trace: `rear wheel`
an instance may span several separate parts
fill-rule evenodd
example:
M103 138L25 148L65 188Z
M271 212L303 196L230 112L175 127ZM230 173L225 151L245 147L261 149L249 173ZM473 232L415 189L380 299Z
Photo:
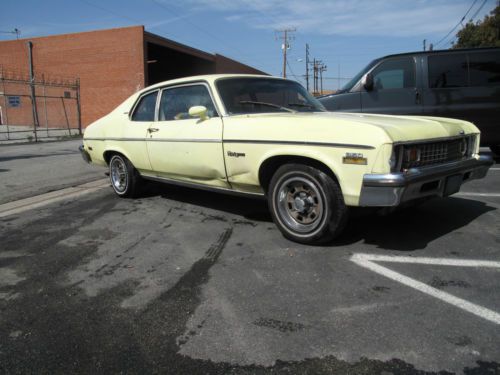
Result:
M273 219L276 224L285 237L296 242L310 244L327 242L339 235L345 225L348 214L348 209L344 202L341 190L337 182L331 177L320 170L303 164L286 164L279 168L271 179L268 194L268 202Z
M139 190L140 175L127 158L119 154L114 154L109 163L109 175L111 184L116 194L121 197L135 197Z

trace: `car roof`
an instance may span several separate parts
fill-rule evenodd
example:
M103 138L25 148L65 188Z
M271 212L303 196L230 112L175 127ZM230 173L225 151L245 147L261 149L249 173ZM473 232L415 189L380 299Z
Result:
M207 81L212 83L217 80L223 78L264 78L271 79L284 80L283 78L272 76L267 75L249 74L210 74L208 75L201 75L184 77L171 80L163 81L147 87L140 91L142 94L142 92L161 87L168 85L173 85L185 83L204 81Z
M435 50L419 51L402 53L398 54L394 54L383 56L376 60L380 60L388 58L404 56L425 55L432 55L443 54L454 53L467 52L496 51L500 51L500 48L496 47L483 47L479 48L461 48L457 49Z

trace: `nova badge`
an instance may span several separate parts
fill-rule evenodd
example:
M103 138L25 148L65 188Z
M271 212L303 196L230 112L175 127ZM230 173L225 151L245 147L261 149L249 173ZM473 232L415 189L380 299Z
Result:
M245 157L245 153L241 153L229 151L227 151L227 155L230 157L235 157L237 158L241 157Z

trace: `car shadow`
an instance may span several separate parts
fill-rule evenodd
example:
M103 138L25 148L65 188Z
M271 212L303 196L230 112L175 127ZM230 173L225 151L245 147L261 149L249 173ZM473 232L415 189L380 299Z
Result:
M221 211L242 216L246 219L261 222L272 222L272 218L268 209L267 202L265 199L261 198L246 197L214 192L191 188L152 182L148 181L144 186L141 197L161 196L163 198Z
M412 251L426 248L429 243L445 235L461 228L488 212L497 209L477 200L454 197L440 199L434 199L415 207L402 209L386 215L382 215L373 209L352 209L350 218L343 233L334 242L323 245L333 247L352 245L361 241L387 250ZM149 182L145 186L142 197L160 196L166 199L190 204L242 216L246 219L259 222L272 222L266 200L242 197L188 188Z
M343 234L335 241L334 246L347 245L362 241L367 244L374 245L382 249L404 251L412 251L426 248L429 243L443 236L461 228L488 212L497 209L480 201L455 197L432 199L418 206L402 209L387 215L382 215L371 212L364 212L359 209L354 212Z

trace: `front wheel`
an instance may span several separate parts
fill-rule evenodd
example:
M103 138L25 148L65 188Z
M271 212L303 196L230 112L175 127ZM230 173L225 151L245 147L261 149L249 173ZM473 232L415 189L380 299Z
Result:
M119 154L114 154L109 163L109 175L111 184L116 194L121 197L135 197L139 190L139 181L140 177L137 171L126 157Z
M274 221L285 237L294 241L307 244L315 244L327 242L339 235L346 223L348 214L348 209L344 202L341 190L337 182L331 177L322 171L307 165L299 164L287 164L280 167L273 176L270 183L268 194L268 203Z

